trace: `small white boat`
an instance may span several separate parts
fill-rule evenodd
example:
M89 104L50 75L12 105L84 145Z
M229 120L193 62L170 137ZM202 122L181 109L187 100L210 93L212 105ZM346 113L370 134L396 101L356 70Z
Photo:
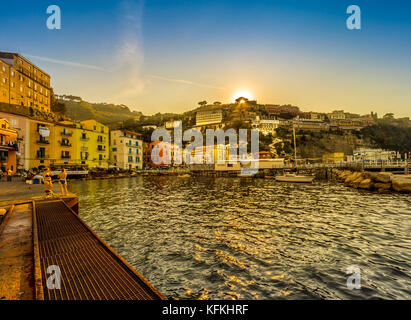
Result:
M276 176L275 179L276 181L283 182L306 183L310 183L314 180L315 176L307 175L306 175L286 174L284 175Z
M189 174L181 174L183 175L179 175L176 177L183 178L188 178L192 176Z

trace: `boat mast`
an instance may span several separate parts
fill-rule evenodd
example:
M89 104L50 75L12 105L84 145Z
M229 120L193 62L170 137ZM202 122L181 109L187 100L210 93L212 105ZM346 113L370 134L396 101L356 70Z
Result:
M295 162L295 166L297 169L297 159L296 144L295 129L294 124L293 126L293 134L294 146Z

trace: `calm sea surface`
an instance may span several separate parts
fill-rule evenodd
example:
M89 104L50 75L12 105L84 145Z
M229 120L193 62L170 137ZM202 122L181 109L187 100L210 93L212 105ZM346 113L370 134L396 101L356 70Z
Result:
M69 190L80 196L80 216L108 243L167 297L179 299L366 299L370 298L411 299L411 196L398 194L383 195L348 189L339 184L317 182L310 185L276 183L270 179L221 178L137 177L127 179L88 181L74 181L69 184ZM361 268L361 290L348 290L346 270L352 264Z

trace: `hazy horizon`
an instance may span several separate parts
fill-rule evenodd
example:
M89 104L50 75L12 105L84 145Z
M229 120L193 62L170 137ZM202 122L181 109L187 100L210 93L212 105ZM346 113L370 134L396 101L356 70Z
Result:
M162 1L158 0L105 2L93 1L57 1L53 3L61 7L62 30L48 30L46 9L51 3L42 0L35 3L28 1L12 2L3 8L0 17L0 50L20 53L51 75L51 83L56 94L72 94L90 102L103 102L127 105L131 109L150 115L160 112L182 113L197 107L199 101L230 103L238 93L247 92L249 97L262 104L290 104L299 106L302 111L329 112L342 109L348 112L366 114L375 111L381 116L392 111L396 117L411 116L411 43L409 39L411 24L409 17L411 3L402 1L355 1L361 8L362 30L347 30L346 25L348 1L299 1L295 0L259 1Z

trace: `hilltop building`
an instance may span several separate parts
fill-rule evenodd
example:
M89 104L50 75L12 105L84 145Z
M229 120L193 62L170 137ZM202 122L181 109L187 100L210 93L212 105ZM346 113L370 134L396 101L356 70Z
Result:
M251 124L252 128L257 129L263 134L266 135L272 133L270 134L275 134L276 130L279 126L280 125L280 121L275 119L262 119L261 120L259 116L256 116L255 120L253 120Z
M202 111L197 111L196 116L196 126L203 126L215 124L219 124L222 122L223 118L223 114L221 108L210 108L212 109L200 110Z
M27 59L19 54L18 53L0 52L0 103L6 103L10 105L14 105L30 107L46 112L50 112L50 76Z
M143 142L139 133L134 132L126 130L116 130L110 132L110 162L112 166L125 170L142 169L143 165Z
M268 115L271 116L278 116L284 114L289 114L294 117L301 114L301 112L299 108L295 106L287 105L265 105L265 109Z

